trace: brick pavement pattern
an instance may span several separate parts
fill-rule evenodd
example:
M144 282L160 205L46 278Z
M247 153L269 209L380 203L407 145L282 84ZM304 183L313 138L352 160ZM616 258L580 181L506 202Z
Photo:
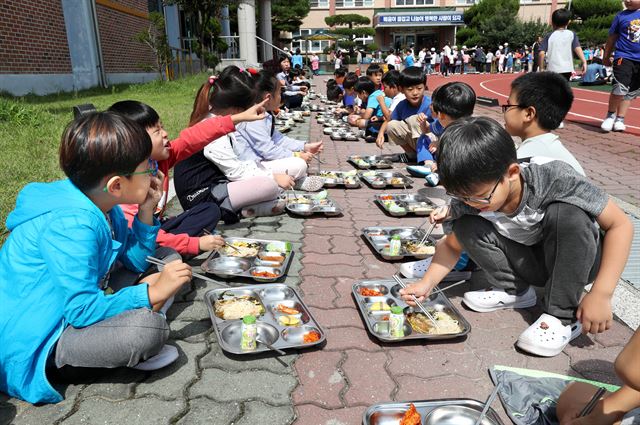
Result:
M611 330L597 337L579 337L559 356L549 359L528 356L515 350L513 344L520 332L539 315L538 309L478 314L465 309L460 304L465 285L450 291L449 298L471 324L473 330L466 338L435 343L382 344L368 334L351 295L351 286L356 280L388 278L397 271L398 264L385 262L373 254L360 236L360 228L375 225L418 225L423 219L388 217L372 201L375 190L365 187L351 190L331 189L329 194L346 210L341 217L303 219L286 216L259 218L220 228L223 235L288 240L293 242L296 252L285 283L299 289L305 301L328 335L325 347L279 357L268 354L250 357L228 355L222 352L217 343L203 299L205 293L217 285L196 279L178 295L168 315L172 331L170 343L178 347L181 356L176 363L163 370L152 373L120 369L64 387L65 401L55 405L35 406L0 395L0 424L164 424L263 424L342 425L359 424L366 408L374 403L454 397L485 399L492 388L486 369L494 364L533 368L616 383L612 362L633 331L617 321ZM558 131L562 139L597 183L617 191L616 195L638 206L638 184L630 177L637 172L638 156L637 140L623 134L602 135L593 130L568 123L566 129ZM380 153L376 146L362 142L334 142L323 136L325 143L322 168L350 170L345 158L352 153ZM310 124L295 127L293 137L317 139L323 135L313 116ZM412 188L440 200L443 190L424 187L421 179ZM495 110L478 106L477 113L501 119ZM398 148L385 146L384 153L391 153ZM509 423L499 404L493 405ZM317 90L322 91L320 78Z

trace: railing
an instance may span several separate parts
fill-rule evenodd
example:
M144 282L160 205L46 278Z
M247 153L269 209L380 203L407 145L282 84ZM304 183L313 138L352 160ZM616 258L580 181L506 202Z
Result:
M219 38L223 40L227 44L228 48L225 52L220 52L219 55L220 59L240 59L239 36L236 35L232 36L219 36Z

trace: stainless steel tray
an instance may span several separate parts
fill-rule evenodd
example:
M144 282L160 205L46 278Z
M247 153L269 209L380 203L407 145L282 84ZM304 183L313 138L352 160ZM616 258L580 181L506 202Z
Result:
M254 354L270 350L264 344L258 343L255 351L242 351L240 346L242 319L226 320L216 316L214 306L216 301L226 294L234 296L250 296L258 300L263 305L265 312L258 319L258 335L260 339L279 349L306 348L322 344L326 339L325 333L308 309L295 289L283 284L267 284L240 288L221 288L208 291L204 297L218 342L224 351L234 354ZM279 303L288 307L292 307L300 311L299 318L300 326L282 326L278 318L284 315L277 312L276 308ZM319 332L320 340L310 343L303 343L304 334L312 331Z
M474 425L484 406L482 402L471 399L442 399L436 400L413 401L413 403L421 417L423 425ZM411 402L390 403L381 403L371 406L363 413L362 425L398 425L405 413L409 408ZM505 425L494 409L489 408L485 417L481 423L483 425Z
M243 238L226 238L225 241L230 244L237 242L246 242L258 245L256 255L250 255L243 257L239 257L231 248L225 247L217 251L213 251L201 265L201 269L206 273L215 275L222 278L241 277L249 278L261 282L273 282L284 276L288 268L294 253L290 243L281 241ZM274 253L280 252L284 258L282 261L265 259L264 253ZM278 277L262 277L256 276L252 273L261 271L265 271L276 273ZM289 245L276 251L268 251L266 247L270 244L275 245Z
M345 188L361 188L361 183L354 169L353 172L337 171L330 171L322 170L319 172L319 176L324 178L324 187L330 188L339 186L343 186Z
M410 324L405 320L405 337L390 337L388 326L388 317L391 310L377 310L376 306L385 305L390 307L399 306L404 309L405 315L414 312L414 308L409 306L400 296L399 291L401 287L395 280L363 280L352 284L352 294L369 332L375 337L382 341L389 342L396 342L419 339L434 340L439 340L457 338L469 334L471 326L444 294L435 289L423 304L425 308L436 311L444 311L457 320L460 327L460 332L449 334L424 334L413 331ZM360 292L361 288L375 289L382 293L382 296L363 296ZM404 280L411 283L416 280ZM421 312L416 307L415 312Z
M437 207L433 202L426 197L416 194L400 194L384 193L382 194L376 194L374 199L381 208L391 216L405 216L408 214L412 214L418 216L427 216Z
M419 243L425 234L425 229L417 229L414 227L396 226L394 227L367 227L362 229L362 233L366 240L370 245L373 250L386 260L400 260L411 257L419 259L424 259L434 254L435 248L431 249L426 253L417 254L409 251L406 245L411 242ZM401 251L399 255L389 255L388 250L391 238L393 235L400 235L402 243ZM431 237L424 243L431 247L435 247L435 242Z
M389 187L400 188L409 187L414 183L411 179L398 172L392 171L376 171L372 170L370 171L361 171L357 174L373 188L384 188Z
M296 193L295 199L292 193L287 193L287 200L286 209L293 214L303 216L310 216L314 214L323 214L326 216L336 216L342 213L341 207L333 200L329 197L318 200L313 197L317 196L313 194L308 194ZM296 199L305 201L304 203L296 202Z
M371 155L373 156L361 155L352 155L348 157L348 161L357 168L362 169L388 169L393 167L392 161L387 157L379 156Z

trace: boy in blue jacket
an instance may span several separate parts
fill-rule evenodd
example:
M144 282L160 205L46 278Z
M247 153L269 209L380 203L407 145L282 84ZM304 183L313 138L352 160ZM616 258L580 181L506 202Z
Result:
M8 215L6 226L11 232L0 252L0 391L33 403L61 402L62 396L52 386L47 378L49 372L67 366L76 367L109 368L125 366L148 370L161 367L177 358L175 347L165 346L169 331L164 316L156 312L191 278L191 267L179 261L168 263L162 272L145 277L143 283L126 287L109 296L105 291L117 262L132 271L140 273L147 269L146 257L154 254L159 223L153 214L162 192L161 179L155 162L149 161L151 142L145 130L127 119L112 113L95 113L69 124L63 135L60 150L60 164L68 179L49 183L29 183L18 195L15 210ZM121 204L139 204L139 210L130 230L119 206Z

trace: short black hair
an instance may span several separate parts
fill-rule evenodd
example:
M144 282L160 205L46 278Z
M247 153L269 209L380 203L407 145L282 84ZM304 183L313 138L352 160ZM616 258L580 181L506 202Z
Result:
M571 16L571 12L563 7L562 9L558 9L553 12L551 17L552 23L554 27L562 27L567 26L570 20Z
M539 126L546 130L553 130L557 128L563 120L570 109L574 98L571 87L564 77L557 73L545 71L525 74L512 81L511 86L516 95L517 103L521 108L534 107L536 111L536 118Z
M140 125L145 129L155 127L160 120L158 113L150 106L141 102L133 100L123 100L115 103L109 107L108 111L114 112L120 115L124 116Z
M359 78L355 86L355 91L359 93L364 91L370 95L375 91L375 85L369 78L365 77L359 77Z
M115 112L108 111L94 113L83 116L67 125L62 136L59 152L59 162L62 169L71 182L84 193L97 187L103 178L114 174L126 176L134 172L138 165L150 156L152 147L150 138L145 128L131 120Z
M474 108L476 100L476 95L473 89L467 84L463 82L450 82L435 89L431 97L434 112L444 113L454 119L458 119L464 117L473 115Z
M402 87L410 87L422 84L426 86L426 82L427 78L425 74L420 67L407 67L400 73L399 84Z
M330 86L327 86L326 92L327 98L329 101L337 101L340 99L340 95L343 94L343 90L339 85L335 84L334 84Z
M455 121L446 128L440 139L439 152L437 162L440 181L448 192L463 195L471 195L479 184L493 183L506 173L510 165L517 162L515 145L511 137L499 122L486 117L466 117Z
M382 79L382 83L386 86L395 87L399 86L400 74L400 72L396 70L391 70L389 71L383 75Z
M359 78L355 72L349 72L343 81L343 86L344 90L354 88Z
M382 73L383 71L379 64L375 63L369 65L366 71L366 76L370 76L375 74Z
M336 68L333 74L337 77L344 77L347 73L347 69L343 67L341 67L337 69Z
M592 60L592 63L598 64L602 64L602 59L598 57L594 57Z

